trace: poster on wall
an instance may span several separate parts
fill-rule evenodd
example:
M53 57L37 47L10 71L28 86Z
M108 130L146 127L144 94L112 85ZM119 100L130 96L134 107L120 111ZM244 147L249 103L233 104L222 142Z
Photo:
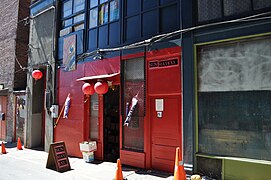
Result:
M63 59L64 71L69 71L76 70L76 34L69 36L65 38L64 37L63 52Z

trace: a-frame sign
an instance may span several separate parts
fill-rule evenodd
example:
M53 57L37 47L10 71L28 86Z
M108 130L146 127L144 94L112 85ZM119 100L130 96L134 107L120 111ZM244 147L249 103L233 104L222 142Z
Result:
M65 144L64 142L56 142L58 143L53 143L50 145L49 154L47 160L46 168L58 171L59 172L63 172L67 171L71 169L66 149Z

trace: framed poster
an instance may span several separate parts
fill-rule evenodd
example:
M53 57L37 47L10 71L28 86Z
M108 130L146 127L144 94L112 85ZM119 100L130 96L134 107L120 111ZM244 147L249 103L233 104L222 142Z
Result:
M64 71L69 71L76 70L76 34L75 34L64 38L63 51L63 59Z

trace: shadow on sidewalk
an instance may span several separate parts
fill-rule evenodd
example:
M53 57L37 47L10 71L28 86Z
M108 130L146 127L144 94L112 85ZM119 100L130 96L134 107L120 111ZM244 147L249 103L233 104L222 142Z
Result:
M136 174L145 175L155 176L158 177L163 178L167 178L171 176L173 176L173 174L171 173L166 172L157 170L150 170L137 168L125 165L122 165L122 170L125 171L135 171Z
M147 175L155 176L163 178L167 178L171 176L173 176L173 174L166 172L155 170L140 170L135 172L138 174Z
M4 143L5 147L8 148L13 148L17 147L17 143L15 142L11 142L13 143Z

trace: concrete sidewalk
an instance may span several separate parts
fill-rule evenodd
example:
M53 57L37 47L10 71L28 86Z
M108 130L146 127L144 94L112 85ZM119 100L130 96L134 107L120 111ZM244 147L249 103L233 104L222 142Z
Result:
M41 151L29 149L17 150L16 145L12 144L5 144L6 148L7 154L0 155L0 179L2 180L25 179L32 180L41 179L54 179L59 180L63 179L68 180L110 180L114 179L115 174L116 170L116 163L96 161L90 163L86 163L83 159L70 157L69 158L70 165L72 170L61 173L46 168L48 153ZM125 179L132 180L136 180L151 179L149 180L173 179L173 174L152 170L145 170L126 166L122 164L123 175Z

